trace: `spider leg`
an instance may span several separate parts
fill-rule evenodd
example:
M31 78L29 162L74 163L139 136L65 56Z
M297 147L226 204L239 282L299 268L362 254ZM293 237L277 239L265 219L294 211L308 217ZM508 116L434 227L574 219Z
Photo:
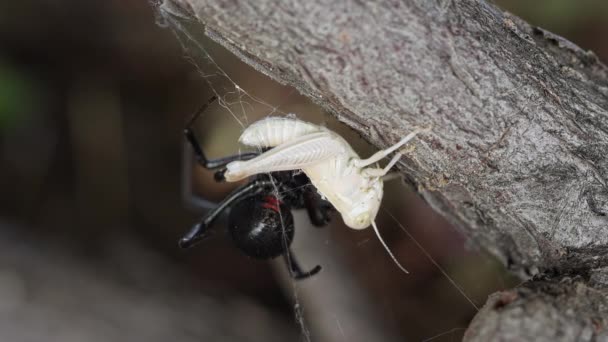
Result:
M188 206L194 209L210 209L215 208L217 204L193 193L192 178L193 161L191 155L185 146L184 150L182 172L182 199ZM195 152L195 156L199 164L200 164L207 169L216 169L214 168L225 166L224 163L228 163L234 160L246 160L251 159L260 153L254 152L250 152L214 160L207 160L191 132L189 134L194 140L191 141L191 146ZM215 181L220 182L224 182L225 180L224 174L227 170L223 168L215 172L214 177Z
M328 224L330 220L330 212L333 208L328 202L320 198L320 196L313 190L304 192L304 203L310 220L312 224L316 227L322 227Z
M189 120L184 130L184 133L187 143L184 144L182 160L182 201L192 209L212 209L217 207L217 204L193 193L192 180L192 174L193 162L192 157L187 145L192 149L195 158L200 165L207 169L216 169L224 166L230 162L236 160L248 160L253 158L261 153L255 152L249 152L245 153L212 160L207 159L191 127L198 118L218 97L214 96L201 106ZM223 173L226 172L221 170L215 173L215 180L219 182L224 181Z
M203 167L207 169L216 169L221 168L225 166L229 163L237 160L241 161L250 160L261 154L258 152L247 152L243 153L216 159L209 160L205 155L195 135L190 127L186 127L184 130L184 134L186 139L190 145L194 153L195 158L199 164Z
M193 159L191 153L184 142L184 146L182 156L182 165L181 188L182 201L191 209L196 210L207 210L215 208L219 205L218 204L208 200L194 193L192 181L193 179L192 175L193 167Z
M259 180L244 185L236 189L214 208L209 211L206 216L189 231L183 238L179 240L179 246L182 248L190 248L196 243L204 238L204 235L208 227L212 225L219 216L234 203L239 200L266 187L271 187L273 183L269 180Z
M184 132L185 137L194 152L197 162L206 169L215 169L223 167L229 163L236 160L249 160L259 155L261 153L255 152L249 152L212 160L207 159L192 129L193 124L198 118L209 106L211 104L217 100L217 96L213 96L195 112L186 125Z
M302 271L302 269L299 264L295 259L293 251L289 249L288 253L284 254L283 257L289 272L292 278L296 280L300 280L305 279L314 275L318 273L322 269L320 265L315 266L313 269L307 272Z

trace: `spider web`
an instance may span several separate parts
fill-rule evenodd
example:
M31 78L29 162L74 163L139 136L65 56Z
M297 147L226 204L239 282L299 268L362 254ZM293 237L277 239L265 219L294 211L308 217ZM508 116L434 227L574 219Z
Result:
M200 78L204 80L215 96L226 115L243 130L252 122L254 117L267 117L273 115L287 115L281 109L281 105L273 105L240 86L241 81L233 74L229 75L224 66L219 63L210 48L209 40L204 35L199 22L181 13L168 2L156 3L159 15L159 25L170 28L183 48L187 53L185 57L193 64L198 71ZM478 312L478 306L475 302L464 290L415 238L405 228L392 212L387 209L382 209L387 215L406 235L423 254L441 273L455 290ZM291 280L291 287L293 294L295 319L299 326L302 340L311 341L311 333L304 319L304 304L300 297L298 282ZM458 332L465 329L460 327L438 332L435 336L425 339L429 341ZM336 322L337 330L345 337L344 330L336 314ZM286 246L287 241L283 241Z
M279 114L284 115L288 114L279 109L279 106L274 106L246 91L218 64L206 46L208 42L202 33L195 27L199 24L176 12L169 2L155 4L159 11L159 16L157 22L160 26L170 28L173 32L182 47L187 53L185 57L198 71L200 76L207 84L209 88L217 98L219 104L233 119L240 127L242 132L249 124L250 114L261 109L256 108L259 104L263 107L262 111L266 117ZM297 282L292 279L291 284L294 303L293 310L296 322L299 326L302 340L311 342L311 334L304 318L304 308L301 301ZM283 243L286 250L289 246L283 218L281 217L283 236ZM274 184L276 197L280 196L277 185ZM287 253L286 257L290 260L291 254ZM261 153L261 147L257 148Z

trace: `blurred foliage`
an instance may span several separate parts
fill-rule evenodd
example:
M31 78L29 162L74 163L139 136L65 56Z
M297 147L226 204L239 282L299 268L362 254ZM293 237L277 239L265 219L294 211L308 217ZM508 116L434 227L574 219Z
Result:
M518 15L528 21L555 32L564 32L573 31L582 26L586 25L591 21L606 19L608 15L608 2L604 0L538 0L534 1L520 0L498 0L497 3L502 7Z
M495 0L496 4L512 13L516 14L531 24L565 37L585 49L594 51L604 62L608 61L608 46L605 38L608 34L608 1L604 0L537 0L533 1L525 0Z
M36 96L36 92L32 83L25 73L15 67L4 60L0 58L0 130L7 130L19 122L23 122L29 117L33 110Z
M251 121L269 113L269 108L246 96L251 93L286 113L292 112L314 122L325 121L367 155L373 150L347 128L325 116L292 88L282 87L244 65L236 57L212 44L206 47L230 77L244 90L236 90L232 81L222 85L214 70L203 70L204 56L191 55L188 60L171 30L158 28L149 1L48 1L25 0L0 4L0 131L11 131L0 138L0 213L3 219L31 222L33 240L65 238L71 242L64 246L91 257L99 250L107 249L109 236L128 234L167 257L176 259L196 280L197 289L218 296L237 293L248 295L257 305L291 323L293 319L292 308L282 293L268 263L246 259L222 235L187 254L177 250L175 242L201 215L186 210L180 198L182 140L181 131L187 116L212 95L206 80L229 104L224 108L216 104L200 121L200 138L212 158L238 150L236 139L241 129L227 109L244 113ZM369 297L379 305L383 317L404 335L417 340L466 324L474 313L469 304L396 226L384 216L380 225L415 275L402 278L370 231L354 233L343 226L325 230L331 234L324 247L343 251ZM399 219L445 268L479 305L488 293L514 283L497 263L468 249L461 237L411 193L398 186L386 188L385 209L398 213ZM534 24L552 30L608 59L605 41L608 24L608 1L604 0L501 0L496 3ZM197 192L218 201L230 190L230 185L217 187L210 174L196 169Z

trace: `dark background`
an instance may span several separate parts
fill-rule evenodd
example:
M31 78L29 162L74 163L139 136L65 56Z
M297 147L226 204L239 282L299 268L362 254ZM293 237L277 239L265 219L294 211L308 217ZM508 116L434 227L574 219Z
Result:
M185 120L215 92L227 105L213 105L198 122L198 132L209 156L223 156L240 150L236 141L242 129L234 117L252 122L270 114L296 113L301 118L328 126L344 135L363 156L375 150L292 89L280 86L244 65L227 52L197 36L205 52L162 25L151 4L145 1L19 1L0 4L0 341L111 340L122 341L239 341L296 340L309 334L313 341L365 340L369 338L427 340L458 340L476 310L445 276L445 271L478 307L483 304L489 293L518 284L493 258L477 250L398 181L388 186L383 206L395 219L382 210L377 223L397 257L412 273L406 277L387 256L370 229L360 232L348 229L336 215L332 225L318 231L298 215L296 249L306 267L322 264L325 268L316 278L296 284L286 278L281 264L247 259L233 246L219 223L212 239L185 253L175 243L203 213L188 209L181 199L183 141L181 134ZM538 1L502 0L497 3L532 23L560 34L607 60L608 5L605 1L549 0ZM193 175L194 191L217 202L235 185L215 185L210 173L195 169ZM215 58L225 75L210 65L204 52ZM194 55L188 59L178 37Z

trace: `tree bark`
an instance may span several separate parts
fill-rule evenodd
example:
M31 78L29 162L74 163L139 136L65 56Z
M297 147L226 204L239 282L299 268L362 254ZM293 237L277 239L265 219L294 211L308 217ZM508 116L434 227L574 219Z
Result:
M564 277L560 279L540 280L529 282L518 288L491 295L486 304L477 315L469 327L464 337L464 341L574 341L608 340L608 307L606 301L608 290L605 285L605 279L608 274L608 269L595 271L590 283L581 278Z
M411 131L413 127L432 125L432 131L417 138L415 150L398 166L425 200L472 240L492 252L513 271L524 277L542 274L546 276L587 275L576 282L590 291L598 286L588 283L589 275L608 264L608 157L608 70L592 52L585 51L563 38L529 24L481 0L429 0L360 2L356 1L283 1L168 0L159 7L162 15L171 22L178 17L196 18L207 35L271 78L297 88L379 148L387 147ZM533 282L515 291L523 307L536 304L558 309L579 295L578 286L547 281L552 286L544 287ZM556 321L548 316L530 316L525 309L519 317L538 318L542 328L542 319ZM520 295L525 288L535 294L532 298ZM604 291L596 299L607 303Z

